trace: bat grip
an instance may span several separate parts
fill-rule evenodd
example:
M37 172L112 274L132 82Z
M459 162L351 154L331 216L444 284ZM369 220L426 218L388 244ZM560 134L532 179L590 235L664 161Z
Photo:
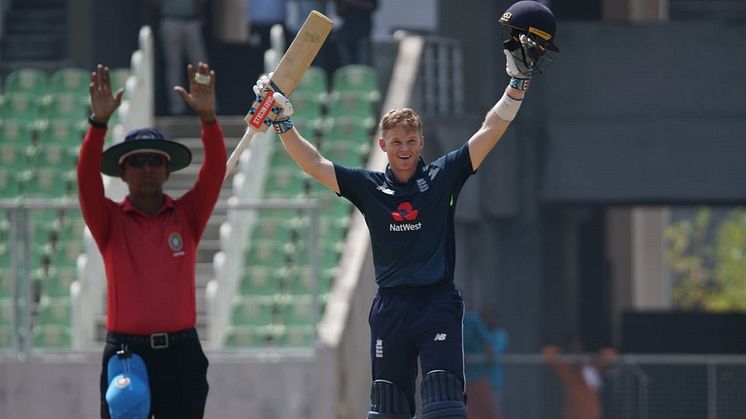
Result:
M235 166L244 150L247 148L256 131L253 127L247 127L247 128L241 139L235 149L230 156L226 164L226 168L224 180L229 176L234 166Z

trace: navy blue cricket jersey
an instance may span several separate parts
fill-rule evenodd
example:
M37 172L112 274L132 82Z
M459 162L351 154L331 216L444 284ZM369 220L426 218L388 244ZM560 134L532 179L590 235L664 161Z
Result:
M467 178L474 173L467 144L427 164L421 158L416 172L407 184L398 182L389 166L384 173L360 168L348 168L335 163L334 167L341 195L353 203L365 217L371 238L377 285L382 288L429 285L445 281L452 281L455 261L454 215L458 195Z

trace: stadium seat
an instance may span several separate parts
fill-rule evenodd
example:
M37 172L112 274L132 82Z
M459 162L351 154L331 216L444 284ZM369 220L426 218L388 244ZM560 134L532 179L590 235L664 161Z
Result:
M242 326L229 326L224 333L222 338L223 346L229 348L258 347L264 347L272 345L274 340L273 334L270 327Z
M69 326L71 323L72 310L71 305L71 299L68 297L55 297L43 296L39 302L37 318L36 319L39 324L46 325L64 325Z
M260 210L252 234L252 239L263 240L271 240L289 242L292 240L299 221L298 211L294 209L273 209L271 210Z
M321 118L324 111L324 105L317 94L310 92L305 92L301 91L293 93L292 97L292 101L294 112L294 118L302 118L310 120Z
M31 145L34 139L34 131L31 124L26 120L14 118L8 118L0 120L0 143L17 143Z
M24 181L23 192L24 196L31 198L61 198L69 195L71 178L73 173L70 169L64 170L53 168L37 168L31 171Z
M5 94L0 101L0 118L5 119L15 119L27 123L32 123L41 117L41 99L33 93L19 92Z
M30 156L36 167L49 167L72 170L75 169L78 154L78 150L72 146L59 143L48 143L36 148L36 152Z
M331 90L334 92L360 92L364 93L369 101L378 101L380 98L380 90L376 72L373 67L362 65L346 65L335 70L332 76L332 83Z
M110 70L110 80L111 78L112 91L116 92L120 88L125 88L127 79L130 77L131 71L129 67L123 67L121 68L114 68Z
M13 296L13 286L14 278L11 269L7 266L0 266L0 298L8 298Z
M0 325L11 325L13 316L13 298L9 297L0 297Z
M84 252L84 244L82 239L69 239L71 240L58 241L55 243L50 254L50 263L56 267L69 267L74 268L77 263L77 257Z
M77 267L50 266L50 269L39 271L38 279L42 295L53 297L70 297L70 285L76 280L77 274Z
M291 97L294 104L295 94L300 92L316 94L320 100L324 100L326 95L328 92L328 84L326 72L321 68L316 66L312 66L307 69L299 83L296 87Z
M286 270L281 268L280 269L266 266L248 266L242 271L239 284L239 294L245 296L257 295L264 296L271 296L279 293L283 286L286 275Z
M320 242L319 266L323 269L333 268L337 266L341 252L341 242ZM295 244L292 260L294 266L304 266L310 264L308 242L300 241Z
M48 91L48 76L43 71L29 68L24 68L13 71L7 75L3 84L4 93L13 93L17 92L32 93L38 96L46 95Z
M327 158L332 161L348 167L358 167L362 165L367 158L369 147L369 143L357 143L342 141L324 141L319 149L322 154Z
M314 286L312 282L312 269L310 265L295 266L289 272L287 276L287 285L288 293L292 295L313 295L314 291ZM320 269L319 274L318 292L320 296L328 293L330 289L337 272L337 267Z
M266 325L270 325L274 323L274 311L275 303L273 297L257 296L235 296L231 306L231 324L236 325L252 325L257 326Z
M373 135L373 129L375 125L374 119L369 117L342 116L334 118L328 118L325 123L322 136L325 141L344 141L354 143L370 143L374 140Z
M7 199L20 198L22 191L21 187L23 180L23 176L15 171L16 170L7 169L0 167L0 199Z
M365 93L352 91L344 92L332 92L330 99L328 116L334 118L344 116L349 116L361 118L374 118L375 112L372 102L369 101Z
M90 80L90 74L86 69L69 67L58 70L52 74L49 81L50 83L50 91L52 94L69 93L82 97L87 98L89 93L88 88Z
M76 121L64 119L51 119L40 125L39 134L39 142L41 145L48 144L64 144L79 149L83 139L85 131L85 120Z
M0 324L0 348L5 349L12 347L12 327L5 325Z
M289 167L274 167L269 169L265 179L265 184L264 189L265 195L271 195L275 197L294 197L303 193L305 189L305 177L302 171L297 168Z
M71 345L71 334L70 327L65 325L50 324L46 325L38 325L33 328L33 346L37 348L69 348Z
M308 347L313 346L315 335L313 326L297 325L287 326L281 328L281 332L278 332L278 347Z
M275 168L282 167L295 168L296 170L300 170L295 162L288 154L281 144L277 144L272 150L270 157L269 167Z
M264 266L276 268L280 268L285 266L289 259L289 251L293 249L290 244L282 241L268 240L252 240L249 245L245 253L244 262L244 266Z
M28 144L24 144L20 142L0 142L0 166L6 169L14 170L18 172L24 171L32 167L31 164L32 149Z
M283 325L303 325L312 326L314 305L312 295L294 295L289 297L280 305L281 310L280 317ZM322 299L318 298L319 310L319 318L320 318L324 305Z
M64 119L76 122L85 121L90 114L90 106L87 98L71 93L57 93L50 96L48 101L43 105L43 115L48 119Z

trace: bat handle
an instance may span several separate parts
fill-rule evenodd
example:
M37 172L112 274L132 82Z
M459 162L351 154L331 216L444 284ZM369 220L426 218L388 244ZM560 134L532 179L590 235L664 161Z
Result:
M230 156L226 164L226 168L224 180L229 176L234 166L235 166L244 150L247 148L251 140L257 131L253 127L249 126L246 130L243 136L239 142L235 149Z

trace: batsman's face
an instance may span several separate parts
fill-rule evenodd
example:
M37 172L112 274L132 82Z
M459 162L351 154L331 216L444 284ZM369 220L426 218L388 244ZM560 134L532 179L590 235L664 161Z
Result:
M158 154L146 153L131 155L120 166L120 176L128 185L130 193L139 195L160 194L162 191L162 186L168 178L170 173L168 163L164 157Z
M379 145L383 151L387 153L389 163L394 173L401 172L407 173L416 169L422 149L424 145L424 139L419 130L400 127L394 127L383 132L382 136L379 140Z

